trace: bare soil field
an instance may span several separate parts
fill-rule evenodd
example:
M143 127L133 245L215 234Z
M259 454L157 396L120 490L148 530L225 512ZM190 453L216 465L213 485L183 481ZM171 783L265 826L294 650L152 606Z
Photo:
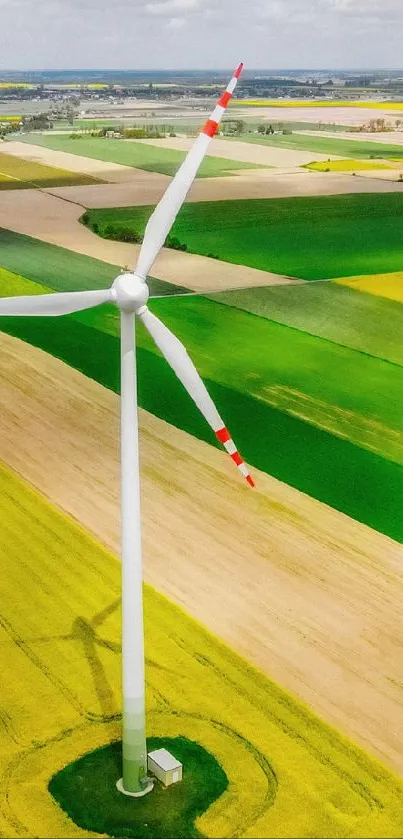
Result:
M341 139L354 140L364 142L375 142L394 145L403 144L403 131L395 131L382 133L372 132L350 132L340 131L336 132L321 130L322 131L302 130L297 133L318 137L328 137L334 139ZM375 115L373 118L376 119Z
M403 663L401 654L403 575L403 548L391 540L256 470L257 489L252 491L240 479L226 454L140 411L143 532L146 579L281 684L308 702L320 715L353 737L402 775L403 771L402 695ZM0 369L2 404L0 424L0 458L117 554L119 549L118 466L118 397L55 359L9 336L0 335Z
M377 180L368 185L348 174L314 172L304 169L298 169L291 172L272 169L265 170L250 170L231 177L200 179L194 183L187 199L188 201L241 200L247 198L282 198L282 197L354 193L358 192L395 191L397 188ZM51 189L46 191L89 208L127 206L155 204L163 193L165 185L146 178L139 182L100 185L95 187L75 187Z
M243 117L257 117L263 121L276 122L292 121L297 122L306 121L309 128L309 123L332 123L340 125L359 125L366 124L372 119L384 118L387 122L394 121L401 116L401 111L384 108L372 108L348 106L317 106L313 107L305 106L294 107L290 106L268 107L242 107L241 101L231 108L230 116Z
M313 159L322 160L329 159L328 155L282 148L251 144L246 142L217 139L213 139L207 154L218 157L257 164L276 167L295 167L310 163ZM156 139L136 141L146 144L154 145L163 148L174 149L187 152L195 141L191 138L177 138ZM331 159L339 159L333 155Z
M376 179L380 179L385 182L390 182L396 184L401 183L400 176L403 170L403 159L401 165L395 164L394 168L382 170L357 170L356 176L363 177L369 179L375 179L372 182Z

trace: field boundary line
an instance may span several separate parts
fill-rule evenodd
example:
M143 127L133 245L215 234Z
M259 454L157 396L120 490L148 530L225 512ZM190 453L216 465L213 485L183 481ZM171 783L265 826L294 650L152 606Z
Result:
M324 336L318 335L307 330L270 318L265 317L249 310L236 306L231 307L254 317L262 318L267 321L302 334L305 334L332 345L339 346L346 350L360 354L383 362L399 368L403 368L403 364L373 354L367 351L352 347ZM230 307L231 303L214 299L213 302ZM170 295L166 297L181 297L190 296L188 293L181 295ZM203 296L209 299L209 294L197 296ZM310 284L315 281L305 281ZM269 286L272 288L277 286ZM222 293L229 293L227 292L219 292Z

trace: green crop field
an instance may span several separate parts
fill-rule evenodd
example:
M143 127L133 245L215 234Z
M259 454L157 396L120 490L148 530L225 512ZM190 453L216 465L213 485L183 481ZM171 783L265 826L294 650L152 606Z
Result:
M392 773L314 715L309 709L235 654L201 626L147 585L145 589L145 620L148 735L173 744L181 742L186 774L185 739L209 753L209 769L216 762L221 768L221 779L212 796L212 776L194 789L189 781L155 793L156 813L149 811L153 798L132 810L127 825L121 823L129 808L124 797L116 831L118 794L108 790L113 806L111 832L120 836L219 837L330 837L401 837L403 829L403 785ZM72 824L49 793L49 786L70 813L75 808L67 787L61 788L61 769L92 752L95 765L100 747L120 739L121 679L120 640L120 567L118 561L85 532L10 471L0 467L0 553L2 581L0 644L2 667L2 715L6 723L0 728L0 765L3 779L0 812L1 837L34 836L82 837L90 835ZM162 794L170 833L157 833L152 819L161 819ZM99 776L86 772L85 780L88 792ZM108 781L117 780L119 767L115 764ZM177 821L172 818L175 808L181 813ZM87 808L92 796L86 792ZM77 793L82 794L79 777Z
M208 296L214 300L252 313L268 319L326 339L353 349L379 357L403 366L403 304L361 291L332 283L311 283L304 285L267 287L244 289L224 292Z
M33 238L0 228L0 267L31 280L55 291L63 291L87 289L101 289L109 286L124 266L115 266ZM168 294L177 294L187 289L150 277L150 292L157 295ZM3 290L3 294L9 293Z
M281 134L252 136L248 135L243 136L242 140L253 143L324 154L336 155L346 158L367 158L371 156L377 157L403 159L403 146L393 143L387 144L361 140L350 140L308 135L295 133L288 135Z
M403 542L403 527L399 507L403 483L402 448L402 371L400 367L251 314L201 298L152 300L151 307L185 342L223 416L248 462L390 536ZM110 305L92 311L58 319L2 318L1 329L55 355L111 389L119 392L119 348L117 311ZM213 435L140 325L138 335L139 398L142 407L199 438L215 444ZM18 279L14 276L10 287L11 293L18 293ZM20 293L34 292L25 279ZM2 294L10 293L6 276L2 285ZM259 428L259 434L250 434L250 428ZM377 486L376 494L367 490Z
M89 185L104 183L101 179L45 165L31 161L27 161L0 151L0 190L22 189L42 187Z
M59 151L67 152L103 161L116 163L172 176L174 175L185 157L185 153L175 150L162 148L137 141L128 141L116 139L94 138L83 135L73 140L67 135L43 134L24 134L19 138L23 141ZM228 175L238 170L257 168L264 168L256 164L246 163L208 156L204 159L197 177L214 177Z
M205 255L213 253L223 260L308 280L397 271L403 269L403 200L401 192L380 194L359 194L330 196L189 203L183 206L171 232L192 252ZM88 211L90 225L97 222L101 234L109 224L123 225L142 233L152 208L148 207L93 210Z

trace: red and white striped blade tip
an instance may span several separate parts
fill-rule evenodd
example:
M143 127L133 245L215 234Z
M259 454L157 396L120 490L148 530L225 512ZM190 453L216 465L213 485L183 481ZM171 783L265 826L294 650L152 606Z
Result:
M218 100L217 105L202 129L201 133L212 139L216 133L226 108L231 99L244 65L240 63L234 73L227 87Z
M233 441L227 428L224 425L222 428L215 432L217 438L224 446L224 447L240 471L243 476L251 487L255 487L255 483L243 459L237 449Z

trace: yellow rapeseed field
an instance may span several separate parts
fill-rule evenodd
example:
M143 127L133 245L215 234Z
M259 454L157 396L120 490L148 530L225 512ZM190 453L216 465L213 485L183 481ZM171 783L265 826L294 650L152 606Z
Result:
M0 189L30 188L39 187L61 186L102 183L103 181L94 177L77 173L47 165L30 160L26 160L0 151Z
M96 836L73 825L48 793L47 785L52 774L84 753L119 737L120 697L120 624L119 605L120 567L118 561L83 531L8 470L0 466L0 561L1 565L0 630L2 685L0 696L0 837L65 837ZM184 736L197 741L214 754L228 774L229 788L197 821L197 828L207 837L401 837L403 829L403 785L393 775L229 650L199 625L149 587L145 588L145 601L148 734L159 736Z
M233 100L232 106L269 107L287 108L292 107L304 108L309 107L353 107L378 109L403 110L403 102L372 101L328 100L284 100L252 99L246 99L242 100Z
M373 160L363 160L345 159L342 160L316 161L305 165L304 168L316 171L344 172L364 170L391 169L397 168L391 165Z
M34 85L26 83L8 82L0 82L0 89L7 89L12 88L10 89L17 88L31 89L35 86Z
M337 283L348 286L354 289L359 290L403 303L403 272L394 272L385 274L354 276L335 280Z

